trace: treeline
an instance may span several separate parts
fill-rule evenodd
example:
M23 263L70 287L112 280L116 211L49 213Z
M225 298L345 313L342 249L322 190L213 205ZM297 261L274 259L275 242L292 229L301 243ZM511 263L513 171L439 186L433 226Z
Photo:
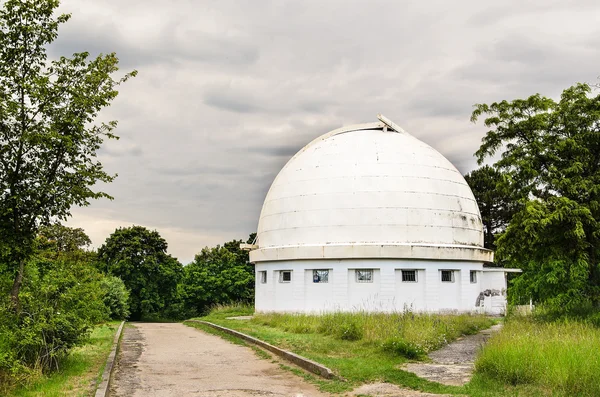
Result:
M234 240L212 248L205 247L187 267L167 253L168 244L157 232L138 226L117 229L97 251L87 249L91 242L83 230L56 225L42 227L36 237L32 255L26 266L19 297L19 311L15 310L9 294L15 274L0 261L0 385L7 387L26 380L37 373L58 369L62 360L72 348L85 342L92 328L99 323L112 319L151 320L177 320L204 314L212 305L242 301L251 304L254 294L254 267L248 263L248 253L239 249L240 240Z

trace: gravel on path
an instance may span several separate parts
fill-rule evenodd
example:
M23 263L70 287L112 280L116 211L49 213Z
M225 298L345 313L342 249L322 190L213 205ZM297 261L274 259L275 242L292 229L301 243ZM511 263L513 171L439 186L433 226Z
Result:
M312 396L319 397L328 395L317 390L314 385L306 383L299 377L280 368L276 363L257 357L253 351L247 347L232 344L218 337L178 323L132 323L125 329L117 365L111 384L110 397L149 396L171 396L234 397L259 396Z

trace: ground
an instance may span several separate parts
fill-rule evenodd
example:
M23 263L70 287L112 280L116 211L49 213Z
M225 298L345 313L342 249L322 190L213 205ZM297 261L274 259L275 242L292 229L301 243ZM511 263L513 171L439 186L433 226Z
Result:
M481 347L493 333L498 331L501 327L501 323L474 335L465 336L439 350L429 353L429 358L433 361L430 363L410 363L403 366L402 369L415 373L419 377L443 384L459 386L465 384L471 379L474 363L477 353Z
M110 391L110 397L141 396L176 396L181 397L190 395L208 397L277 396L327 396L313 385L307 383L299 377L281 368L270 360L259 358L250 348L233 344L213 335L176 323L135 323L125 328L118 361Z

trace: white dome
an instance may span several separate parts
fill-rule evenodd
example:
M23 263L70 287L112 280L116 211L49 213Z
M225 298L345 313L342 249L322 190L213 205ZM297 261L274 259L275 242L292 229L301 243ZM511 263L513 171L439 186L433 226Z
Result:
M478 251L477 260L491 260L491 252L483 249L483 227L478 207L472 192L461 174L443 155L391 123L398 133L381 122L335 130L314 140L293 156L277 176L266 197L259 220L257 244L260 252L253 251L253 260L282 259L282 251L289 260L310 257L345 257L360 256L391 257L402 256L419 257L418 253L409 254L406 247L437 248L437 252L429 252L424 256L442 259L439 250L461 249L448 259L473 259L473 250ZM328 250L328 254L318 254L319 249ZM403 247L392 252L389 247ZM370 253L364 255L365 246ZM336 246L339 254L334 253Z

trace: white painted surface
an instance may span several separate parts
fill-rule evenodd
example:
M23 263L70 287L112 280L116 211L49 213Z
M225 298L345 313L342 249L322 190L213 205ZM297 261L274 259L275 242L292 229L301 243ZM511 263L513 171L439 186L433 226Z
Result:
M483 228L478 208L471 190L458 170L439 152L405 132L387 119L380 118L388 121L345 127L325 134L309 143L293 157L279 173L268 192L260 216L256 240L250 251L250 261L256 264L256 271L268 271L267 284L256 283L256 311L314 312L341 311L401 311L407 308L417 311L473 311L489 306L490 311L498 310L498 299L478 299L486 287L500 285L496 276L483 277L483 262L493 261L493 253L483 248ZM373 281L369 283L356 283L355 272L356 268L373 269ZM311 272L316 269L329 269L329 283L313 283ZM402 282L401 269L417 269L419 279L414 283ZM454 269L454 282L441 283L440 269ZM283 270L291 270L293 275L291 283L280 283L279 272ZM482 275L474 284L470 280L471 269Z
M415 244L454 245L481 248L483 243L482 222L473 194L460 173L446 158L429 146L408 134L376 129L347 131L315 140L295 155L278 174L266 197L258 225L258 249L266 249L274 247L379 244Z
M482 263L467 262L377 259L345 259L341 260L303 260L256 263L256 272L267 271L267 284L257 282L255 307L257 312L301 312L318 313L336 311L402 311L406 309L422 312L453 311L465 312L481 311L483 307L488 308L491 313L500 313L497 308L505 306L505 294L483 302L488 306L476 306L477 298L486 288L506 289L502 272L494 272L490 278L486 278ZM356 269L373 269L373 281L369 283L357 283L355 274ZM329 278L327 283L313 283L312 271L316 269L329 269ZM417 270L417 282L402 282L401 269L407 270L412 269ZM454 283L441 282L440 269L454 269L455 273ZM280 282L279 273L283 270L292 270L292 280L289 284ZM470 270L476 271L482 275L480 283L470 283Z

